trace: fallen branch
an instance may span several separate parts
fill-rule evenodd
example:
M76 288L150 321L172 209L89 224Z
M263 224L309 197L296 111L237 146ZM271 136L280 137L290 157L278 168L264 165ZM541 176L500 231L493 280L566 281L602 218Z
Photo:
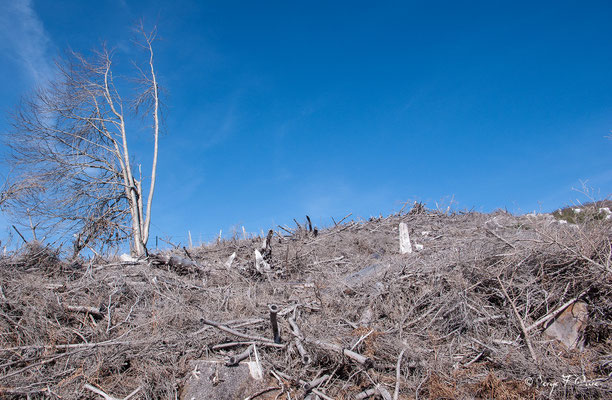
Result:
M345 349L340 346L333 344L317 340L313 340L309 342L327 350L337 352L346 356L361 364L366 368L371 368L373 365L373 361L369 358L357 353L347 349Z
M17 350L36 349L79 349L101 347L105 346L128 345L149 344L147 343L157 342L157 339L149 339L145 340L124 341L114 340L110 340L101 342L87 343L66 344L62 345L61 344L55 345L30 345L18 346L7 348L0 348L0 351L12 352ZM68 353L65 353L61 356L68 355Z
M468 367L479 360L485 353L485 350L483 350L475 357L464 365L464 367Z
M406 349L403 349L398 357L398 359L396 367L396 381L394 393L393 400L398 400L399 396L400 381L401 375L401 362Z
M64 306L68 311L77 312L94 315L100 318L104 318L104 314L100 311L100 309L95 307L89 306L73 306L67 305L65 306Z
M293 231L289 229L282 226L278 225L279 228L288 233L291 235L295 234L294 233Z
M340 256L335 258L325 260L317 261L314 262L309 264L310 267L315 266L320 264L329 263L331 262L332 263L340 261L344 259L344 256Z
M196 262L192 260L173 255L155 255L151 257L157 261L165 264L173 268L184 268L188 270L194 270L202 272L207 272L206 269L201 266Z
M367 399L377 394L377 390L375 388L371 388L361 392L356 395L355 396L355 400L362 400Z
M378 384L376 389L377 389L378 394L385 400L392 400L391 394L380 384Z
M67 353L63 353L45 360L29 365L23 368L8 374L1 377L0 376L0 381L16 375L19 375L28 370L48 363L62 357L70 356L77 353L83 350L79 350Z
M293 317L287 318L292 331L292 332L298 339L303 340L303 336L299 327L295 321L296 320Z
M316 389L315 387L331 377L329 375L325 375L322 377L314 380L309 383L303 380L299 380L306 392L311 393L303 398L306 399L317 398L311 396L313 395L317 396L325 400L335 400L328 396L320 390ZM282 376L286 379L290 380L288 376ZM326 378L318 382L321 378ZM308 387L308 390L305 388Z
M335 400L327 395L321 391L317 389L313 389L311 390L312 394L313 394L325 400Z
M587 256L581 253L562 243L558 240L554 238L549 235L542 232L537 232L541 235L544 236L566 250L569 251L577 257L589 262L598 267L602 269L609 274L612 270L609 266L605 266L599 263Z
M234 366L238 365L241 361L249 357L252 352L254 348L254 345L252 344L243 352L239 354L234 356L230 356L226 364L226 366Z
M352 213L350 213L348 214L335 224L336 226L342 223L344 220L352 215Z
M509 246L516 250L516 248L513 244L508 241L491 230L490 229L486 229L486 231L494 236L498 239L502 241Z
M22 396L19 398L31 398L30 396L34 394L40 393L44 393L48 394L49 392L47 387L35 389L19 388L14 388L2 387L0 390L0 395L13 395Z
M307 382L303 383L303 388L305 392L308 392L315 388L325 381L331 376L328 375L324 375L322 376L317 378L309 382Z
M104 399L109 400L120 400L107 394L101 390L89 384L85 384L84 387L84 388L93 392L103 397Z
M89 384L84 384L84 388L89 390L103 397L104 399L109 400L121 400L121 399L116 398L107 394L101 390ZM139 392L139 391L143 388L139 387L133 391L124 398L122 400L127 400L128 400Z
M200 322L214 327L225 332L238 337L254 341L259 341L267 343L274 343L274 341L266 338L257 336L249 335L244 334L226 326L216 322L210 320L202 319L201 318Z
M553 311L548 313L533 324L526 328L527 332L545 323L551 319L553 319L563 311L583 296L588 290L584 290L577 296L568 301Z
M297 349L300 354L302 361L305 365L309 364L312 360L311 356L307 353L304 347L302 342L304 338L299 327L295 321L294 317L290 317L288 320L292 333L296 337L295 341L295 345Z
M302 342L299 338L295 340L295 345L297 349L300 354L302 362L306 365L310 364L312 360L310 356L306 351L303 346Z
M533 360L537 363L538 361L537 357L534 351L526 329L523 321L516 307L514 301L510 297L507 292L502 282L497 275L497 280L501 288L504 295L510 303L515 315L517 319L525 341L529 350L531 356Z
M279 387L271 387L264 389L257 393L253 395L247 397L243 400L251 400L256 398L262 395L271 391L277 390L281 390L283 388Z
M211 347L212 350L219 350L234 347L254 344L259 346L266 347L285 348L287 345L267 342L253 341L247 342L231 342L218 344Z

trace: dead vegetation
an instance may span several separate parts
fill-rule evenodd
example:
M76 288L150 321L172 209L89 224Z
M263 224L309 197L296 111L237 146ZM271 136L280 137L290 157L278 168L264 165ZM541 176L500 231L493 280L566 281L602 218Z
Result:
M126 399L175 399L192 373L190 361L201 359L227 359L253 347L269 381L269 389L250 395L260 399L334 398L467 399L610 398L612 366L610 327L612 308L611 221L604 219L585 220L578 224L559 224L551 215L515 216L503 212L446 214L415 207L416 211L363 221L343 222L323 230L282 228L272 236L269 255L261 238L225 240L205 247L174 251L174 263L168 255L157 255L138 262L100 261L68 264L59 260L53 251L40 246L3 259L0 280L0 394L3 398ZM588 321L583 338L584 350L570 350L541 334L562 310L577 301L588 304ZM414 245L423 245L422 251L399 255L398 223L406 222ZM280 343L274 341L269 318L271 304L277 305ZM264 251L271 270L255 270L255 248Z

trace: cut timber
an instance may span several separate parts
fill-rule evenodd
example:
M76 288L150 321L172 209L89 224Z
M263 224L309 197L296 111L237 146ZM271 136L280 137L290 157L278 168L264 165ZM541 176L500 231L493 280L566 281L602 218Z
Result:
M412 253L412 246L410 240L408 229L407 225L403 222L402 221L399 225L399 231L400 249L400 253L403 254L408 254Z

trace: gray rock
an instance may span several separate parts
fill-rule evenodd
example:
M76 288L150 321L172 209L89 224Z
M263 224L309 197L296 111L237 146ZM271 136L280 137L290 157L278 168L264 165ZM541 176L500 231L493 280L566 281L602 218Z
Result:
M243 399L264 389L265 385L261 368L256 362L245 362L233 367L227 367L224 361L196 360L190 363L191 372L181 392L180 399L183 400L228 400Z
M356 272L350 275L345 278L345 283L351 287L358 286L363 283L367 281L381 276L390 268L390 264L376 263L371 265L367 266Z
M582 302L577 302L565 309L544 332L545 336L558 340L569 350L577 348L582 349L583 345L582 339L584 330L588 321L588 312L587 305Z

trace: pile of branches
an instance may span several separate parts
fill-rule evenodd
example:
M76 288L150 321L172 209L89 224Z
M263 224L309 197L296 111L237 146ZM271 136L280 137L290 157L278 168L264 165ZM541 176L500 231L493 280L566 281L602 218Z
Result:
M511 399L534 398L609 398L612 393L612 362L610 336L612 317L611 221L600 217L574 224L558 222L551 214L516 216L501 211L492 213L443 213L422 208L412 212L362 220L341 221L325 229L313 229L307 224L280 228L263 238L235 238L196 248L181 249L129 263L116 260L65 262L38 247L2 259L0 278L0 394L3 398L120 399L177 399L191 372L190 361L208 359L228 360L254 347L274 389L257 395L262 399L330 398L337 399L482 398ZM589 317L581 349L569 350L542 332L565 307L579 301L587 304ZM398 224L407 224L415 251L399 254ZM270 308L278 324L277 333L271 328Z

